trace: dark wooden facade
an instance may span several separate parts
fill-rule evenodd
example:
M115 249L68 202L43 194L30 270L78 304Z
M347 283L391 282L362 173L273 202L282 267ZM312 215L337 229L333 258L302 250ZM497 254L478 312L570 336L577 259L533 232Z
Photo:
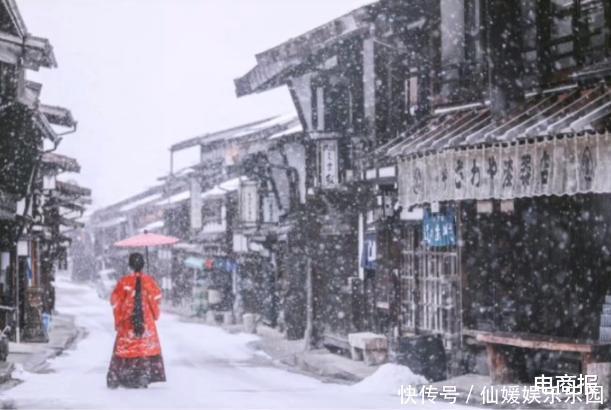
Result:
M440 335L449 354L451 374L474 369L468 345L471 330L497 329L595 339L600 301L607 289L604 250L608 245L608 220L604 213L605 195L593 194L564 197L537 197L485 203L460 199L417 203L402 207L401 191L411 189L413 180L402 181L400 158L432 156L437 150L482 147L500 134L508 138L502 144L514 146L522 136L551 138L562 132L571 135L570 124L602 132L609 129L608 61L611 56L611 5L606 1L500 1L466 0L462 1L384 0L343 16L257 56L257 66L235 83L240 96L287 84L307 135L309 206L317 210L312 217L320 229L312 233L313 281L316 285L320 332L343 334L364 328L385 333L395 340L420 334ZM454 220L454 244L436 247L424 240L422 216L409 215L418 210L438 215L451 210ZM361 264L364 237L375 238L377 253L374 264ZM548 317L559 298L571 305L554 319ZM457 172L461 179L481 168L462 162ZM337 162L330 165L324 160L329 151L337 154ZM347 298L340 296L355 289L361 294Z

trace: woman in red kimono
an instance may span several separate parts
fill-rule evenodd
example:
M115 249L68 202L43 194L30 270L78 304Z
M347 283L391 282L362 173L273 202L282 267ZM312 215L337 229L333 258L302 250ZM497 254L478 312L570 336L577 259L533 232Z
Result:
M143 273L144 259L140 253L134 253L129 255L129 266L134 272L125 276L118 282L111 296L116 330L117 334L113 354L107 376L107 386L112 389L121 386L133 388L147 388L149 383L166 381L165 373L160 344L155 323L159 317L160 311L161 291L154 279L150 276Z

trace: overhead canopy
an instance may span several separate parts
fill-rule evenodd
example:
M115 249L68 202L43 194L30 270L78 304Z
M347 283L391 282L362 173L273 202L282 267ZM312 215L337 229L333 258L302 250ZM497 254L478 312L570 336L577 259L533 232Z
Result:
M560 195L593 192L611 192L611 140L606 129L611 113L611 92L605 85L585 89L573 87L560 91L533 96L511 115L499 120L495 119L487 107L480 106L439 113L407 133L405 137L380 148L376 154L398 158L398 181L401 206L408 208L416 204L465 199L504 199L545 195Z
M444 150L477 146L482 144L509 143L539 137L579 132L598 128L596 122L611 115L611 89L604 85L583 89L575 85L561 91L545 93L530 98L514 112L502 119L494 118L489 108L483 105L458 107L454 110L442 110L423 123L417 125L413 130L409 130L400 140L381 148L378 152L390 156L413 156L439 152Z

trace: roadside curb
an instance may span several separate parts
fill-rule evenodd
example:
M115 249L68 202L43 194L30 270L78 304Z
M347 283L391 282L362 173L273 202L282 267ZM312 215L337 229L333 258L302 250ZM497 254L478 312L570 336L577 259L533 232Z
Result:
M74 316L63 314L57 314L55 320L62 324L50 332L50 342L40 345L32 344L32 348L35 349L20 365L25 371L36 373L44 372L49 366L49 360L60 355L66 350L71 348L75 345L77 341L86 336L86 330L76 326ZM13 378L13 373L17 366L11 361L0 363L0 390L5 390L2 388L10 388L19 383L18 379Z
M276 330L263 325L259 325L256 333L260 340L254 344L258 350L262 351L276 362L322 380L345 384L352 384L360 381L372 374L378 367L363 366L360 362L354 362L342 356L334 354L324 349L304 350L304 340L287 340Z
M72 347L81 337L85 337L87 333L85 329L77 327L73 316L69 315L57 315L59 318L70 321L70 328L66 330L66 334L58 338L58 340L51 340L43 350L37 353L33 354L31 358L24 363L24 369L31 372L41 372L48 368L49 364L47 361L60 355L66 350Z

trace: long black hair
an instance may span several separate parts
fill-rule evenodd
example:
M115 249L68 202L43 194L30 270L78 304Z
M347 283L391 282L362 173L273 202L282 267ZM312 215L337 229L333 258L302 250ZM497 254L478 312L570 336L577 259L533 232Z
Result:
M137 275L135 289L134 310L132 316L132 323L135 334L139 337L143 334L145 329L142 299L142 292L141 275ZM135 273L141 273L144 266L144 259L141 253L133 253L129 255L129 266Z

